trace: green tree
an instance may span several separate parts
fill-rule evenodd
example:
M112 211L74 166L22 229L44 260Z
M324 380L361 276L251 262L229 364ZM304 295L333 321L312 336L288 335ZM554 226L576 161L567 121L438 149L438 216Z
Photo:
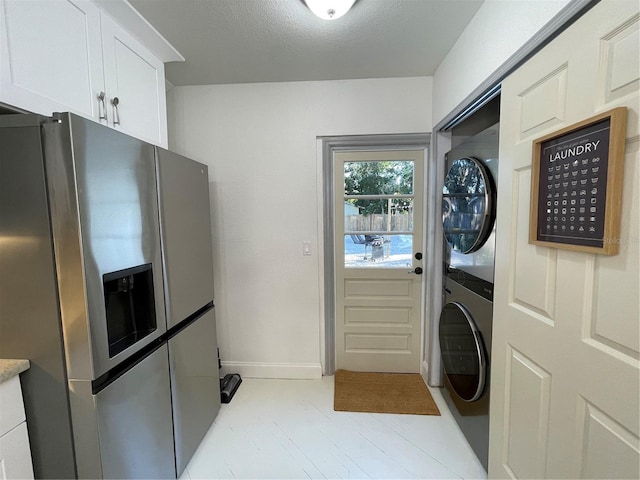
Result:
M408 161L377 161L373 162L347 162L344 167L345 189L345 195L378 195L409 194L413 193L413 163ZM347 201L360 208L360 213L366 216L375 213L387 213L387 200L382 199L378 200L350 199ZM402 199L394 199L394 205L402 207L409 207L410 201Z

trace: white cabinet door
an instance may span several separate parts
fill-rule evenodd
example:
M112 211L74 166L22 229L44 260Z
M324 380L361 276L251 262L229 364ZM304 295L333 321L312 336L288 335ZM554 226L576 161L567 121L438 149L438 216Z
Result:
M0 383L0 405L2 408L0 412L0 437L21 423L25 421L26 417L22 397L21 385L19 379L16 375L15 377Z
M19 478L23 479L34 478L27 429L25 421L25 413L19 376L15 376L1 383L0 384L0 480L8 478Z
M28 111L48 115L56 111L70 111L88 117L97 118L98 102L97 95L104 87L100 30L100 12L96 5L87 0L50 0L37 2L20 0L0 0L0 101Z
M164 64L157 59L136 40L109 17L103 14L102 19L103 48L107 102L107 110L108 124L133 136L163 147L167 147L166 104L164 77ZM114 104L117 97L117 109Z
M27 428L25 421L0 438L0 475L0 479L34 479L34 474L31 459Z

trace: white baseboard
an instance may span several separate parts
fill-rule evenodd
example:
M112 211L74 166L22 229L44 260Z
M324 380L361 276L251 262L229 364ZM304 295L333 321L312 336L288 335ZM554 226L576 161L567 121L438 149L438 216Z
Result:
M250 362L227 362L223 361L221 373L224 375L230 373L238 373L241 377L250 378L292 379L322 379L322 368L321 364L278 364Z
M439 375L438 378L429 378L429 364L425 359L422 363L420 372L426 384L432 387L443 387L442 380Z
M426 385L427 384L428 386L428 364L426 360L423 360L423 361L421 365L420 373Z

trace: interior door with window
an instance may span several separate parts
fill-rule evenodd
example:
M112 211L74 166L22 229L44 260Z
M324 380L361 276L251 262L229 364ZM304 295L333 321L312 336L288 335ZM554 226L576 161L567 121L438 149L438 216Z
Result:
M336 152L334 156L335 206L336 337L336 364L338 369L373 372L419 373L420 367L423 257L422 253L423 183L424 149L414 150L347 151Z

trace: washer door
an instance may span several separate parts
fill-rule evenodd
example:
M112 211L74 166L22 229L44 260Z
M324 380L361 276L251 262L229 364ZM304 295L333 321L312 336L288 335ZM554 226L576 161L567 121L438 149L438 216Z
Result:
M454 160L444 181L442 209L443 227L445 238L453 250L463 253L471 253L479 249L487 239L491 232L495 216L493 180L485 166L478 159L471 157L467 157Z
M456 394L463 400L470 402L478 400L481 396L485 388L487 376L487 359L485 346L481 334L468 310L461 304L457 302L449 302L444 307L440 316L439 335L441 352L445 373Z

